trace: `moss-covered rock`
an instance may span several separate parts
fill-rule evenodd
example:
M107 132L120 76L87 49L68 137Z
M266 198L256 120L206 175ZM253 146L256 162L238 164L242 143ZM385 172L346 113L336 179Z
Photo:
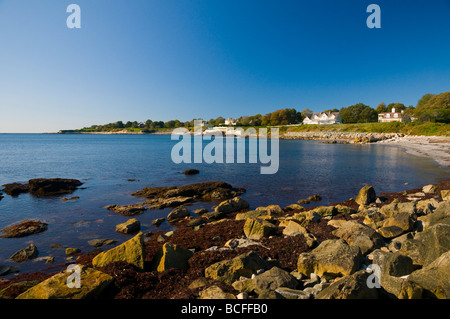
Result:
M120 245L109 250L101 253L96 256L92 261L93 267L102 267L112 262L119 261L124 261L135 266L139 269L144 269L144 241L142 232L136 235L136 236Z
M274 232L276 231L277 227L273 224L267 221L256 218L248 218L245 223L244 226L244 232L247 238L254 240L257 240L268 236Z
M55 275L31 288L18 296L17 299L87 299L99 297L99 296L113 281L112 277L100 271L84 266L80 266L80 288L75 287L70 288L67 282L72 280L68 277L75 273L73 272L63 272Z
M162 272L171 268L184 269L189 269L188 259L193 256L193 252L184 248L179 246L172 243L165 243L161 249L157 252L152 262L152 268L158 271L158 272Z

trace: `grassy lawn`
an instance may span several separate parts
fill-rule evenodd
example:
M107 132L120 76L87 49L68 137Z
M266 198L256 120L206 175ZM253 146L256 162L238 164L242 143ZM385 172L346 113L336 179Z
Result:
M345 124L323 125L303 125L292 127L287 127L286 132L300 132L323 131L348 132L384 133L401 133L411 135L440 136L450 136L450 124L426 122L427 123L416 123L412 122L408 123L396 122L392 122L388 123L367 123Z

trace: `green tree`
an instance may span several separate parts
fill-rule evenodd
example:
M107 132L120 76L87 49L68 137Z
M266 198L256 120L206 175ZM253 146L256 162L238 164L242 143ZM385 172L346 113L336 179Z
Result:
M347 107L341 108L340 113L341 119L343 124L352 123L360 123L377 122L378 118L378 114L374 109L369 106L362 103L360 103Z
M387 107L387 112L392 112L392 109L395 109L396 112L400 112L405 110L406 108L406 106L404 104L400 103L390 103Z
M303 119L307 117L311 118L310 117L314 114L313 113L309 108L304 109L302 112L301 110L301 115Z
M214 125L215 125L217 126L222 124L223 125L225 121L226 120L222 117L219 117L215 119Z
M418 121L423 122L429 121L434 122L450 123L450 92L446 92L437 95L427 94L420 99L414 112L414 116L416 117Z
M386 104L383 102L381 102L377 107L376 109L375 109L378 114L383 113L389 112L388 111Z

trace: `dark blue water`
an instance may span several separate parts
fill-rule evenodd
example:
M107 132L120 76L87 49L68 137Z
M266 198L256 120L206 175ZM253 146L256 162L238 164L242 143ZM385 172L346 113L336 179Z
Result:
M280 161L278 173L271 175L260 175L261 163L251 164L174 164L171 159L171 150L176 141L171 141L170 136L111 135L0 134L0 185L15 182L25 182L32 178L73 178L81 180L86 188L78 190L69 196L80 196L79 200L63 203L60 198L34 198L26 193L14 198L7 195L0 201L0 229L25 219L38 219L49 224L48 230L40 234L14 239L0 238L0 264L13 265L23 272L43 270L49 266L42 261L33 261L17 264L8 259L13 253L33 242L40 252L39 257L55 256L55 264L64 264L67 258L63 249L51 249L51 243L57 243L67 247L76 247L86 252L94 249L86 242L91 239L108 238L117 240L119 245L130 237L115 232L115 225L129 219L107 210L103 207L110 204L129 204L144 201L129 195L134 191L150 186L181 185L206 181L225 181L236 187L244 187L248 192L242 196L254 207L272 204L283 206L294 203L313 194L320 194L323 198L322 205L337 202L356 196L360 188L366 184L372 184L377 192L394 192L436 183L450 177L448 170L441 168L432 160L407 154L399 148L382 145L324 144L314 141L280 140ZM169 230L171 226L165 223L158 228L152 225L152 220L159 217L166 217L170 209L160 210L150 210L136 217L141 221L143 231ZM189 168L200 169L200 175L186 176L180 173ZM211 207L215 203L196 203L190 208ZM133 183L127 179L137 179Z

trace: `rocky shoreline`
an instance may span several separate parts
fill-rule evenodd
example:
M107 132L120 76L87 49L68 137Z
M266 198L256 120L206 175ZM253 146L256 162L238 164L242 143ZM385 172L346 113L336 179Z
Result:
M398 193L379 193L369 185L364 187L348 201L320 207L320 195L310 197L319 205L309 208L301 207L304 199L283 208L277 205L254 208L240 196L246 191L223 182L207 182L175 187L146 188L132 194L146 200L142 203L125 206L111 205L106 208L130 218L128 222L117 226L116 231L132 234L132 238L120 244L108 240L92 243L96 248L90 252L81 252L75 248L67 248L65 253L77 259L48 274L39 273L19 274L9 279L0 279L0 298L37 299L61 298L142 299L321 299L389 298L396 299L436 298L450 299L450 180ZM173 207L166 220L177 226L176 231L145 233L140 232L139 215L163 207ZM34 233L46 231L48 225L35 221L25 221L2 230L3 235L32 237ZM80 288L70 288L67 284L70 273L65 268L77 265L82 284ZM37 258L37 248L32 244L13 255L19 260ZM213 210L199 209L193 212L188 209L191 202L217 202ZM0 265L0 276L14 270Z

